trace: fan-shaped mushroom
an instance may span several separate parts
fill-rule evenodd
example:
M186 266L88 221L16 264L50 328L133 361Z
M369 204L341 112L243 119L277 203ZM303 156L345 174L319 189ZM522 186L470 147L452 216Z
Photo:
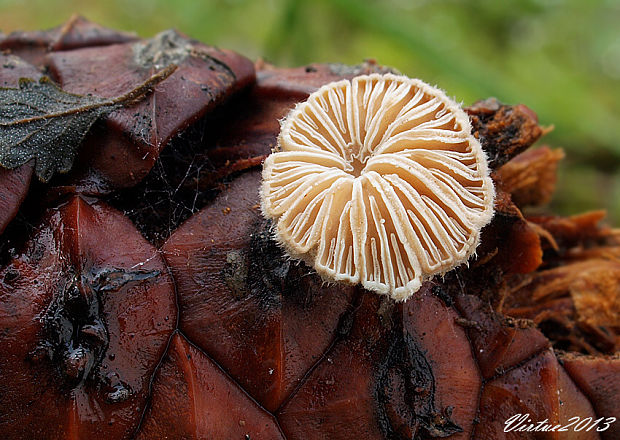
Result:
M440 90L417 80L402 76L373 74L336 82L323 86L292 111L283 122L276 151L265 160L261 193L262 209L265 216L277 220L275 231L278 239L291 256L307 261L326 279L361 284L366 288L403 301L418 290L422 282L434 275L444 273L467 260L478 244L480 230L492 217L494 189L488 173L487 161L479 142L472 136L470 123L466 114Z

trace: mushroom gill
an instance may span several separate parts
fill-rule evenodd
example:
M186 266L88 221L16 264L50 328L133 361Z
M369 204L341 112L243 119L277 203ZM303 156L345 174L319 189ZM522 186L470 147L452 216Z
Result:
M405 300L420 288L422 282L436 274L442 274L466 261L476 248L481 228L489 222L493 213L494 187L488 173L487 160L479 142L472 136L469 119L459 106L438 89L419 80L391 74L384 75L372 74L325 85L292 110L283 122L276 150L265 160L261 196L263 215L276 221L276 237L290 255L308 261L324 279L362 284L366 289L389 295L397 300Z

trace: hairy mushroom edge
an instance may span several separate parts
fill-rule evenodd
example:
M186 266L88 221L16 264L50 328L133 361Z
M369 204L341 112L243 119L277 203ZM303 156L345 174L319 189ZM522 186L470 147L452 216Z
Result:
M323 86L294 108L283 121L276 149L264 162L260 195L263 215L274 221L275 237L290 256L308 262L325 280L359 284L368 289L403 302L417 291L425 280L448 271L467 261L479 244L480 230L492 219L495 190L489 172L486 155L477 139L472 135L469 118L457 103L447 97L444 92L419 80L391 74L371 74L331 83Z

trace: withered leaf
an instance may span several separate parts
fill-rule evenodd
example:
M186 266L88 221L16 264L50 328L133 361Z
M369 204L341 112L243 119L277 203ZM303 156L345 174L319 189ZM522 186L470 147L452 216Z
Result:
M46 182L57 172L64 173L71 169L78 147L89 130L98 118L124 106L129 106L151 91L154 86L168 77L175 71L177 65L169 65L132 90L116 98L106 99L90 95L79 95L65 92L46 77L41 78L38 82L27 78L20 79L19 88L0 88L0 165L9 169L13 169L35 158L35 172L41 181Z

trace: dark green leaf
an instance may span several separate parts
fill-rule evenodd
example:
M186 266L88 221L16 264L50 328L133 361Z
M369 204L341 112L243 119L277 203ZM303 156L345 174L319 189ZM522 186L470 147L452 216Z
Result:
M121 107L130 105L140 99L158 83L164 80L177 68L172 64L151 77L145 82L122 96L110 99L105 99L90 95L78 95L65 92L44 76L39 82L28 79L21 79L18 88L0 88L0 165L9 169L15 168L35 158L35 172L41 181L46 182L57 172L66 172L71 169L78 147L91 127L98 118Z

